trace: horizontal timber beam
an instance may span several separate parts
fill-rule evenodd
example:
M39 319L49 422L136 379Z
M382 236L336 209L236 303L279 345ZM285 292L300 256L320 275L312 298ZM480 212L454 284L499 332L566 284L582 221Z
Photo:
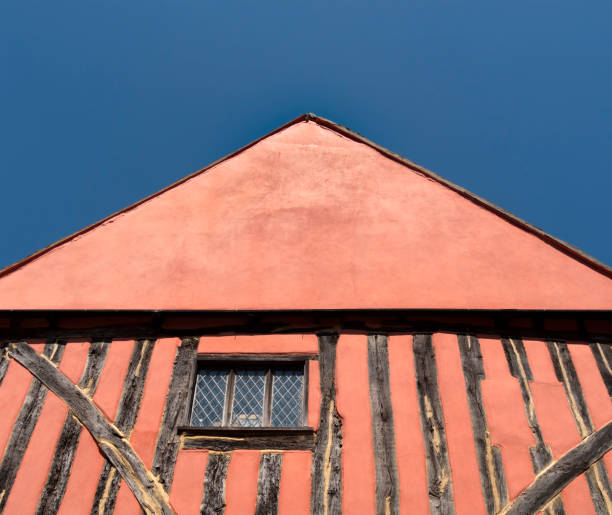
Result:
M524 338L569 340L612 343L612 311L510 310L403 309L358 309L346 310L176 311L120 310L0 310L0 339L17 339L49 337L157 338L167 336L316 333L320 334L345 333L367 334L380 333L390 334L446 332L504 336L510 338Z
M312 450L314 446L315 434L313 428L227 428L212 428L178 427L182 449L204 449L218 451L230 451L240 449L267 450Z

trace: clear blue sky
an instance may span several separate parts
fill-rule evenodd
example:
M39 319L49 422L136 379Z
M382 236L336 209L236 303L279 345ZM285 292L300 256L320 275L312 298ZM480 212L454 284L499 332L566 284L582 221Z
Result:
M345 125L384 146L436 172L607 263L612 265L612 3L607 1L441 2L437 1L375 2L342 1L292 2L119 1L89 2L8 0L0 3L0 168L2 175L0 268L154 192L309 110Z

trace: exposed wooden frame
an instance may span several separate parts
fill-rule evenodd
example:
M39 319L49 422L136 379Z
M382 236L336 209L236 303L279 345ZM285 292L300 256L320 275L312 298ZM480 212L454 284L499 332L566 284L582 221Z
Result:
M186 424L188 415L188 408L187 401L190 397L190 388L195 374L197 347L199 338L189 337L183 339L177 350L162 419L162 424L157 439L152 471L159 479L165 490L169 492L173 479L175 466L180 444L177 437L177 427L182 424Z
M25 399L19 413L0 463L0 513L3 512L10 493L41 412L48 392L44 382L39 377L34 377L31 382ZM65 342L48 341L45 345L41 356L35 355L42 359L52 367L58 365L62 358L65 348ZM8 350L8 355L14 357L9 343Z
M187 426L177 428L180 435L181 449L196 450L230 451L239 449L262 450L270 449L279 450L313 450L315 438L316 434L313 427L286 428L241 428L237 427L223 428L196 428Z
M112 463L131 490L145 513L150 514L174 515L166 493L157 479L146 467L134 450L126 437L118 428L111 424L91 400L45 357L40 355L24 341L8 344L8 351L11 356L68 405L74 415L89 432L98 446L102 454Z
M311 500L310 506L312 515L339 515L342 511L342 420L336 408L336 354L339 335L334 333L318 335L319 353L320 387L321 395L319 424L312 459L312 477Z
M612 420L605 425L585 438L576 446L567 452L540 472L532 483L511 502L500 511L500 515L520 515L539 512L573 480L586 471L612 449ZM610 510L612 506L608 505L606 509Z
M380 332L387 334L404 334L441 332L501 336L512 338L569 340L578 342L612 344L612 310L516 310L444 309L359 309L355 310L256 310L229 311L225 310L191 311L111 310L0 310L0 339L15 340L30 338L57 338L72 337L95 338L129 338L127 339L247 334L301 334L308 333L327 334L334 332L345 334L370 334Z

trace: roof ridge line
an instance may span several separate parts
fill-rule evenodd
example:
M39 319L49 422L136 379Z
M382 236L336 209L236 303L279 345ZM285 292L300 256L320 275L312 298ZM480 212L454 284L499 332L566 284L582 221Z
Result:
M29 255L14 263L8 265L0 270L0 278L5 276L58 247L92 230L110 220L129 211L207 171L219 164L239 154L267 138L300 122L313 122L343 135L355 141L366 145L387 157L447 187L456 193L499 216L510 223L534 235L546 243L604 275L612 279L612 268L574 246L549 234L506 210L459 186L428 169L372 141L347 127L315 114L309 111L301 115L243 146L161 189L128 206L117 211Z

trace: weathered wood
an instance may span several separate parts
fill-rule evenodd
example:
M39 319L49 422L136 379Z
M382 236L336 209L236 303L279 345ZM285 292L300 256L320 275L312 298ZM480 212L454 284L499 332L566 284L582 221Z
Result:
M0 465L0 514L3 510L10 493L16 476L36 425L47 395L48 390L44 383L37 378L33 378L12 432ZM39 359L44 361L52 368L59 363L63 355L65 346L64 342L48 342L43 349L43 357L38 356L34 350L27 343L19 344L24 346Z
M147 514L174 514L169 504L167 495L155 477L146 468L124 434L109 422L91 400L47 359L38 355L27 343L9 343L9 352L13 358L27 369L50 390L65 402L74 415L93 437L102 453L115 467Z
M573 480L599 462L603 455L612 449L612 420L600 429L588 436L575 447L568 451L555 462L541 472L529 486L501 511L501 515L514 515L535 514L541 510ZM597 513L610 513L609 507L605 507Z
M413 340L413 351L420 418L424 441L427 461L428 489L430 505L430 514L435 515L451 515L455 514L451 472L447 446L442 408L439 393L437 375L437 369L431 335L427 334L415 334Z
M190 435L182 435L180 439L181 443L181 449L193 450L200 449L204 449L219 451L228 451L240 449L249 449L262 450L266 449L285 450L313 450L315 441L314 432L309 434L300 434L257 436L259 435L241 436Z
M360 309L356 310L286 310L228 311L210 310L197 312L191 311L100 310L36 311L0 311L0 317L11 318L10 327L0 327L0 340L49 337L120 338L136 339L141 338L184 337L192 335L267 334L297 334L330 332L367 334L378 332L393 334L445 332L478 334L522 338L553 338L586 342L612 343L612 329L608 311L594 311L493 310L413 309ZM33 327L26 322L33 318L47 320L47 327ZM544 321L571 322L566 324L569 329L552 328ZM600 327L597 331L587 332L584 328L592 325L595 321ZM82 317L87 317L87 324L79 323ZM113 317L119 317L117 324L112 324Z
M146 340L137 340L134 346L115 418L115 425L124 435L129 435L135 424L144 391L144 386L154 346L154 341ZM114 466L106 459L99 479L91 511L91 515L111 515L114 511L115 503L121 480L121 476L115 472L111 472Z
M5 350L6 344L2 344L0 347L0 387L2 383L7 371L10 361L9 357Z
M220 362L225 362L229 361L233 363L244 364L242 363L250 364L260 362L302 362L319 358L316 354L298 353L285 354L261 353L243 353L238 352L234 353L197 354L198 361L207 362L207 361Z
M280 484L282 460L282 453L262 453L260 463L258 478L258 485L256 502L255 515L274 515L278 513L278 496Z
M538 473L553 461L552 450L544 441L537 417L534 401L529 382L534 380L522 340L502 338L502 343L511 374L516 378L519 384L524 404L525 411L529 426L534 436L535 446L529 448L534 472ZM543 510L546 515L564 515L565 511L561 497L557 497Z
M610 344L598 343L591 343L590 347L609 395L612 399L612 347Z
M200 515L219 515L223 513L226 505L225 494L225 487L227 471L231 456L230 453L225 453L211 452L209 455L205 474L203 498L200 510Z
M391 392L389 374L389 364L387 336L383 335L369 335L368 340L368 364L370 395L370 405L372 421L374 454L376 477L376 509L378 515L399 514L399 479L396 454L393 410L391 402Z
M194 379L198 343L199 339L194 337L183 338L181 345L177 350L162 420L161 428L157 440L155 453L153 462L152 471L159 479L165 490L169 492L172 482L176 460L180 444L177 432L178 427L188 423L190 406L188 404Z
M548 341L547 345L553 364L557 379L563 384L570 408L573 414L580 436L584 439L594 432L594 428L578 376L566 343ZM585 473L596 513L612 513L612 489L607 470L603 462L595 462Z
M81 425L69 409L59 438L45 485L42 491L36 511L37 515L57 513L63 498L69 478L74 457L82 429ZM91 342L85 368L78 383L79 388L87 392L88 396L92 397L96 390L109 348L109 342Z
M312 460L311 515L336 515L341 513L342 479L341 470L342 424L336 408L336 393L335 372L338 335L319 335L319 363L321 396L320 417Z
M479 341L476 337L468 335L459 335L458 340L460 351L469 408L474 437L483 494L488 514L497 513L508 501L507 487L499 448L490 441L489 430L483 405L480 381L485 379L485 375Z

